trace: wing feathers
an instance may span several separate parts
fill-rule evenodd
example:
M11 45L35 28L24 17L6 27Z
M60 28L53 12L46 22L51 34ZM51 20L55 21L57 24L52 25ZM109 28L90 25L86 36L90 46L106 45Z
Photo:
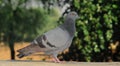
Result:
M39 45L41 48L45 48L49 47L50 48L54 47L55 49L56 46L51 44L48 40L46 36L45 35L41 35L43 36L40 36L34 40L34 43Z
M43 35L43 39L49 47L55 47L57 46L53 45L50 43L45 35Z

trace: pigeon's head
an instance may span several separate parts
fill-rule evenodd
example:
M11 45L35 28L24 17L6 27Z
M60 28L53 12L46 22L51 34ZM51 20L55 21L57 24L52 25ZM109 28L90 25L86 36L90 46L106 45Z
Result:
M79 17L77 13L73 11L71 13L70 11L67 15L67 19L68 18L75 20Z

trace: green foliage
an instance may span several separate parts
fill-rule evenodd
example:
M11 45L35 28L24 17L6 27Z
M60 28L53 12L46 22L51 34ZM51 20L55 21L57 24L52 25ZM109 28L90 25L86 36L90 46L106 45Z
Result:
M14 38L15 41L27 40L31 40L37 36L37 35L41 34L46 31L55 27L56 26L55 24L57 23L55 23L58 17L58 14L56 10L54 9L50 11L54 12L51 14L50 12L49 16L44 9L40 8L31 8L27 9L23 6L24 7L19 7L22 5L17 5L15 10L13 10L12 5L10 7L10 3L7 3L3 2L1 3L5 5L4 6L0 5L0 10L1 8L0 15L0 26L1 30L0 31L0 35L1 33L3 38L4 36L6 42L6 39L8 39L8 34L9 34L11 30L8 28L12 27L14 31L12 32L15 36L15 40ZM19 3L20 4L26 3L25 2L24 0L20 0ZM51 26L49 27L44 27L46 26Z
M45 19L46 14L45 16L44 14L41 10L33 9L29 9L29 10L22 8L24 9L19 8L15 11L5 10L9 8L4 8L3 6L2 10L4 10L0 13L1 17L0 21L1 19L0 23L1 21L1 26L0 28L2 28L1 32L4 33L5 36L10 32L9 27L12 27L14 31L13 32L15 36L21 38L21 39L25 38L23 39L30 37L28 38L32 37L36 37L35 36L38 32L39 29L43 26L45 22L44 23ZM30 35L32 36L29 36Z
M103 61L108 60L109 51L109 47L108 49L110 43L114 41L116 39L113 39L114 32L114 30L115 32L114 27L117 27L114 24L118 25L120 17L120 16L116 16L118 15L119 12L120 14L120 9L119 5L120 1L116 0L73 0L72 3L72 5L70 9L72 10L76 10L78 13L80 17L78 21L77 19L76 25L77 29L76 35L74 39L73 44L70 48L68 53L67 54L71 53L74 55L70 55L70 57L67 56L66 58L63 53L64 58L68 60L68 59L72 58L72 56L76 56L77 57L74 57L75 58L71 60L86 61ZM74 47L75 50L76 48L76 51L72 51ZM80 58L79 55L80 56L82 56L85 58ZM78 56L75 55L78 54L79 56Z

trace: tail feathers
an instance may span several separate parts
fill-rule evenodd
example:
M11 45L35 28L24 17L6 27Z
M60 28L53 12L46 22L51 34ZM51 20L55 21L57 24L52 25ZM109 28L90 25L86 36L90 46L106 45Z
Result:
M16 56L19 58L22 58L29 55L33 54L35 52L28 52L24 53L20 53Z
M20 49L16 51L20 53L17 55L17 57L21 58L32 54L39 51L39 46L35 45L31 45L33 44L29 45L21 49Z
M21 53L22 54L18 54L17 57L20 58L24 57L25 55Z
M42 48L37 44L31 44L27 46L21 49L20 49L16 51L20 53L16 56L18 56L20 58L30 55L37 52L42 52L50 50L46 48Z

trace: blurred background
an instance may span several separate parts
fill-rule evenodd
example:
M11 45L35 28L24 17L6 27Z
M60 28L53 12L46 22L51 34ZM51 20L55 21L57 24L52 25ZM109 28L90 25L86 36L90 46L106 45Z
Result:
M0 60L40 60L44 61L46 60L50 60L50 56L43 56L37 55L39 54L29 56L21 59L17 58L16 55L17 54L16 50L26 46L27 45L36 37L51 29L52 29L63 23L64 16L70 11L76 11L78 14L80 18L76 21L76 27L77 29L71 47L58 55L59 59L65 61L70 61L89 62L119 62L120 60L120 11L120 0L0 0Z

